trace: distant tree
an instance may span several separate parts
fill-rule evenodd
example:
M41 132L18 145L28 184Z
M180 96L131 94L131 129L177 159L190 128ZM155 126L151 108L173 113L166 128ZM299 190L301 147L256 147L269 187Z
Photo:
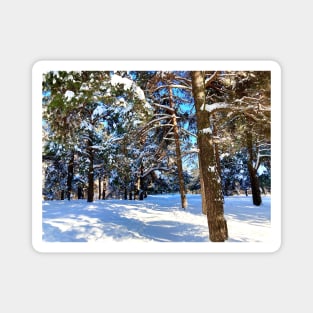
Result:
M67 170L66 166L67 160L67 153L62 146L51 142L48 142L44 147L42 159L43 163L43 174L44 178L43 187L43 196L47 199L53 200L54 199L59 199L64 200L65 196L67 179Z
M247 167L252 193L253 205L259 205L262 203L259 179L257 174L259 166L270 158L270 127L271 123L270 118L270 72L266 71L261 71L243 72L239 72L223 73L220 78L226 96L225 99L230 104L224 114L220 111L219 128L219 135L225 139L222 149L233 154L239 151L246 151L246 155L244 163ZM232 148L227 150L230 144Z
M86 159L88 182L87 202L92 202L94 198L95 169L100 174L99 164L101 157L103 158L106 151L110 151L118 142L123 140L123 136L138 126L148 112L143 91L130 79L119 75L115 73L86 71L78 72L52 71L44 74L43 91L47 96L47 100L43 102L44 110L44 119L49 125L54 141L61 143L70 151L80 148L80 156ZM68 191L73 175L73 165L71 156L69 166ZM101 166L105 166L103 161Z
M153 118L148 125L147 124L144 131L151 132L152 129L156 129L154 133L157 139L156 143L158 160L161 160L160 156L169 157L169 153L174 152L173 156L178 177L179 189L181 197L181 207L185 209L187 205L186 189L184 180L183 161L183 157L186 151L182 151L182 140L185 140L190 134L183 129L183 124L186 120L186 112L182 112L180 109L182 104L186 103L186 99L190 104L191 82L185 76L186 72L182 73L178 72L163 72L157 72L149 82L147 85L152 99L152 105L155 109Z

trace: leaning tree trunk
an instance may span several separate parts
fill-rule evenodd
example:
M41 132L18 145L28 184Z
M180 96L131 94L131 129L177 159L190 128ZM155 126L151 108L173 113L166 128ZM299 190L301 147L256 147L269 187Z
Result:
M174 135L175 144L176 152L176 159L178 174L179 185L181 198L181 205L183 209L187 209L187 200L185 187L184 180L183 171L182 160L178 130L177 120L176 115L174 110L172 114L173 131ZM171 109L174 109L174 105L173 98L172 89L173 88L169 87L169 104Z
M199 154L201 169L205 196L204 200L207 208L207 216L210 240L214 242L222 242L228 239L228 234L227 223L224 217L224 202L220 178L218 172L215 155L215 151L211 129L210 121L208 112L205 111L205 96L204 73L199 71L191 71L192 87L196 110L198 134Z
M260 206L262 202L260 187L259 181L257 173L257 169L254 168L253 163L253 146L252 133L250 130L246 135L247 140L248 160L247 165L250 179L253 204L257 206Z

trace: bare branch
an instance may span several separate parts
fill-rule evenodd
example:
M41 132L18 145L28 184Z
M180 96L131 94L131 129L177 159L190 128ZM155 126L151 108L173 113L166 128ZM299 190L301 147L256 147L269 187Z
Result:
M151 105L165 109L174 113L175 111L175 110L167 106L156 103L154 103Z
M216 77L217 75L217 71L215 71L209 78L205 80L205 88L209 87L212 82Z
M191 91L192 89L190 85L190 87L188 86L179 85L171 84L169 85L163 85L156 88L151 91L154 92L155 92L162 89L167 88L173 88L186 89Z

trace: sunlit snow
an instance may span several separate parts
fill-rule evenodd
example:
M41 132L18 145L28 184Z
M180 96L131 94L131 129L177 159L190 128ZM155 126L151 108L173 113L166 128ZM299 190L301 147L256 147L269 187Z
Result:
M75 95L73 91L67 90L65 93L65 98L68 100L66 101L70 101Z
M181 209L179 194L173 195L150 195L142 201L136 200L99 200L89 203L85 200L63 200L43 201L43 242L129 242L209 242L207 221L206 216L201 213L201 195L187 195L189 205L186 210ZM270 238L271 225L270 216L270 208L271 200L270 196L263 196L262 206L253 206L251 196L233 196L225 198L225 216L228 226L229 242L268 242Z

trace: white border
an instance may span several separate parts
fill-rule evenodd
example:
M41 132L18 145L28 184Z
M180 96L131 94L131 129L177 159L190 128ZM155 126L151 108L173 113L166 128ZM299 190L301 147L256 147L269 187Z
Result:
M219 252L253 252L275 252L281 247L281 69L279 64L274 61L181 61L174 60L158 61L83 61L74 61L37 61L32 68L32 246L38 252L81 252L146 253L183 253L187 252L196 253ZM215 243L211 242L191 243L111 243L88 243L83 242L67 243L51 243L42 241L42 197L41 193L42 187L41 183L42 175L42 127L41 123L42 115L42 73L52 70L74 71L89 70L144 70L182 71L201 70L240 70L271 71L271 136L272 146L271 169L272 176L271 183L271 225L272 239L270 243L243 243L233 242Z

